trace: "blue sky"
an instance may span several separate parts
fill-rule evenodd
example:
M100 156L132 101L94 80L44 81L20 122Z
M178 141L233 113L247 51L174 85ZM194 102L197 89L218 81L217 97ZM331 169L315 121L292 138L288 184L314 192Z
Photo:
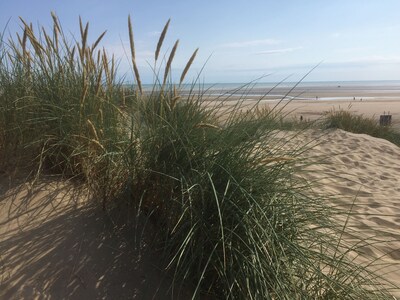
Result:
M79 37L78 16L90 22L89 37L93 42L102 31L107 30L107 34L102 44L109 53L114 53L120 60L120 72L130 76L129 65L124 53L124 48L129 49L127 26L127 15L131 14L134 30L139 68L145 82L151 82L154 51L159 34L167 20L171 17L171 23L161 54L168 54L176 39L181 39L173 67L173 73L177 77L192 53L196 48L200 49L189 78L194 78L205 64L200 80L207 82L246 82L267 74L263 81L278 81L291 75L289 81L296 81L319 62L323 63L307 77L306 81L385 80L400 80L400 1L396 0L287 0L283 1L253 0L196 0L147 0L114 1L96 0L45 0L31 1L14 0L0 2L0 28L4 28L9 20L7 31L14 33L20 26L18 15L31 22L48 28L51 24L50 12L55 11L61 21L64 30Z

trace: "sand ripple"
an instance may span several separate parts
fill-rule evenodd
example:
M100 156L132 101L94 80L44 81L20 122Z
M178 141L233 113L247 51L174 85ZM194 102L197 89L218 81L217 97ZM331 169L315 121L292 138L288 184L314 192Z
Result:
M362 260L379 259L379 264L387 264L384 277L389 279L394 283L400 285L400 147L385 140L362 134L355 134L339 130L327 131L329 132L311 131L302 133L302 140L317 144L316 146L304 153L303 157L314 159L320 163L308 167L303 176L314 182L316 190L320 193L332 195L336 205L342 208L351 210L348 239L351 240L352 235L363 238L368 238L368 241L380 241L376 244L363 246L360 250L364 256ZM396 296L400 297L400 292L396 291Z

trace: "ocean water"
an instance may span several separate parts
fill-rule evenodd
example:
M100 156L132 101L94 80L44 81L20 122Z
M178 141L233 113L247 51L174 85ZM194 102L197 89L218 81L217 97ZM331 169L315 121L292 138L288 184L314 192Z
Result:
M400 100L400 80L393 80L389 81L337 81L299 82L267 82L245 83L208 83L198 84L194 86L184 85L180 87L181 93L186 94L190 92L195 93L200 93L214 98L219 97L222 99L235 100L239 97L251 100L258 100L261 98L265 101L288 100L307 100L330 101L371 100ZM144 90L151 90L153 85L144 85Z

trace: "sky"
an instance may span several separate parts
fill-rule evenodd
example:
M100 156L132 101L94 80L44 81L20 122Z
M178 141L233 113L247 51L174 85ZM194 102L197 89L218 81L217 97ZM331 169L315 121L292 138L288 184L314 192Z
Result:
M198 76L201 81L210 83L247 82L261 77L260 81L272 82L281 80L296 81L317 66L304 80L311 81L400 80L400 0L289 0L281 1L259 0L145 0L122 0L116 1L96 0L26 0L0 1L0 28L5 30L6 38L21 29L20 17L29 22L51 29L52 20L49 12L54 11L59 18L65 32L79 39L79 15L84 22L89 22L89 40L93 43L104 30L108 31L101 44L109 54L114 54L119 61L119 73L131 79L132 73L126 53L130 53L127 20L128 14L132 17L137 60L142 79L146 83L151 83L154 77L154 53L160 33L167 20L172 18L161 53L165 61L176 39L180 40L172 68L173 78L178 78L187 61L195 49L200 48L192 68L187 77L189 81Z

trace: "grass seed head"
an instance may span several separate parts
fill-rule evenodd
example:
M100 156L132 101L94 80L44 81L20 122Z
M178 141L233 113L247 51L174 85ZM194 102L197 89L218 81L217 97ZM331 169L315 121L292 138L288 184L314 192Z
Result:
M200 48L197 48L192 55L186 65L181 75L180 79L180 83L181 85L183 81L194 60L196 56L199 49Z
M155 61L157 61L159 56L160 51L164 40L170 23L170 19L168 19L167 23L165 25L158 41L155 53Z
M179 43L179 38L175 43L172 49L166 65L164 74L163 85L164 86L167 80L168 76L169 75L172 63L173 60Z

